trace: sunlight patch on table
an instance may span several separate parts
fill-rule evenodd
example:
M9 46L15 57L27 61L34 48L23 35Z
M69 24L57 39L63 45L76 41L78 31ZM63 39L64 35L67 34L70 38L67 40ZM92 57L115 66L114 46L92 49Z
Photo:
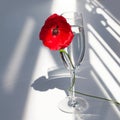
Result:
M52 13L56 13L60 14L64 12L72 11L76 11L76 0L54 0L52 5L51 12Z
M42 76L48 77L47 76L48 69L53 67L57 66L57 65L56 61L55 61L53 56L51 54L49 49L43 46L43 48L42 46L39 50L38 57L35 59L37 59L35 65L32 77L32 81L33 81Z
M23 116L22 120L40 120L40 118L44 119L45 120L52 120L53 116L54 116L58 117L62 119L63 115L64 115L63 112L60 111L58 107L57 107L60 100L66 96L64 91L57 89L57 88L50 90L42 92L34 90L35 89L30 88L29 91L29 92L26 102L25 108L23 112ZM46 113L48 114L43 114Z

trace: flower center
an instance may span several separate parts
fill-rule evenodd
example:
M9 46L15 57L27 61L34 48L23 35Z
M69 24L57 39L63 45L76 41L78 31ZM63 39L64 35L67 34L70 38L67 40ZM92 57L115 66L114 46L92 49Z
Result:
M58 27L57 25L56 28L53 29L52 34L53 35L58 35L59 32Z

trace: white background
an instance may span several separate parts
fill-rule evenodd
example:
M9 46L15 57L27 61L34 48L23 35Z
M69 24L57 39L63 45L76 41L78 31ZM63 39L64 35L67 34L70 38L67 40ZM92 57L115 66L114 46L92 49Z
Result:
M60 101L66 96L66 91L69 84L69 78L64 78L52 80L47 79L47 70L52 67L59 67L63 65L60 59L59 53L56 51L50 51L49 49L44 47L39 39L39 32L46 18L53 13L57 13L60 14L67 11L79 11L83 13L85 29L86 39L86 52L84 60L82 67L87 67L80 74L88 79L78 79L77 82L76 89L84 93L95 95L103 97L115 99L120 102L120 21L120 14L119 9L120 1L118 0L74 0L7 0L0 0L0 120L48 120L46 119L54 120L58 119L67 120L93 119L102 120L119 120L120 118L119 107L109 105L109 104L104 101L100 101L95 99L88 98L84 96L90 104L88 111L86 112L86 116L80 117L83 115L77 114L67 114L60 111L57 106ZM96 117L93 115L99 115Z

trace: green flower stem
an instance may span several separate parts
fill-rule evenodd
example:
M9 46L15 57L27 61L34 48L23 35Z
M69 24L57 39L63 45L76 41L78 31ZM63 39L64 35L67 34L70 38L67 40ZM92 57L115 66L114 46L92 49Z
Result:
M72 91L72 89L75 83L76 78L75 77L75 73L74 68L75 68L69 55L64 49L60 49L59 52L62 53L66 54L70 62L70 64L71 64L73 69L72 70L70 69L72 73L71 72L72 78L72 83L69 89L68 90L68 91Z
M73 92L72 89L75 83L76 77L75 79L75 74L72 70L73 74L72 72L72 83L68 90Z
M72 74L73 75L72 78L73 76L72 83L72 84L68 90L71 92L76 92L74 93L79 94L90 97L103 100L114 103L114 104L119 105L120 105L120 102L118 102L114 100L112 100L105 98L97 96L91 95L84 93L82 93L78 91L73 91L72 89L75 83L76 78L75 77L75 72L74 74L75 71L72 70L71 72L73 72ZM63 53L67 55L68 59L69 59L71 64L73 68L75 68L68 53L63 49L59 50L60 53Z
M82 93L78 91L72 91L75 92L77 94L79 94L90 97L98 99L104 100L115 103L115 104L120 105L120 102L114 101L116 100L112 100L105 98L96 96L83 93Z
M64 49L60 49L59 52L62 53L66 54L68 58L69 59L72 66L74 69L74 66L71 59L69 55Z

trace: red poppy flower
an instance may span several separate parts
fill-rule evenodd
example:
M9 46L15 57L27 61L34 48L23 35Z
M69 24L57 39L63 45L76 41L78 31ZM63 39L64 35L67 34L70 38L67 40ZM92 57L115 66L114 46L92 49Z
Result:
M71 26L69 25L64 17L56 14L52 14L54 15L49 16L45 22L39 34L39 39L42 40L43 44L52 50L58 50L63 49L68 46L69 46L69 45L71 42L74 36L72 30L71 31Z

